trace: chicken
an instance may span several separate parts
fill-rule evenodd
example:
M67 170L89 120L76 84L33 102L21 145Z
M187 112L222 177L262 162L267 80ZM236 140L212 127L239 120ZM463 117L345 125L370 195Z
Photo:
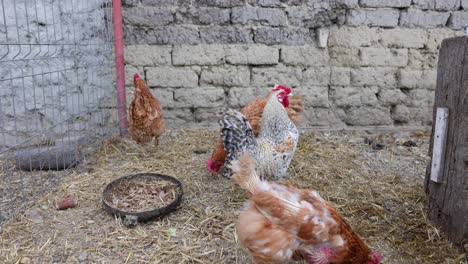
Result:
M154 138L156 146L158 144L160 136L164 134L166 130L165 128L161 105L159 101L152 95L144 80L141 79L138 74L134 74L134 87L135 85L134 97L129 107L129 132L132 138L138 143L146 143L151 142Z
M272 91L265 97L260 97L250 102L244 107L240 111L247 119L252 127L255 137L257 137L260 131L261 126L261 122L263 111L267 101L271 95L273 91ZM296 126L299 124L300 115L303 110L304 104L304 95L294 95L284 101L283 104L287 112L289 117ZM226 155L222 138L219 139L213 151L211 157L207 161L207 168L209 172L214 174L220 171L225 162Z
M223 141L224 149L227 154L225 162L228 166L233 159L234 161L240 151L247 150L255 157L258 163L257 169L260 175L270 178L278 179L287 175L288 168L296 149L299 136L299 132L297 128L288 116L284 106L287 102L292 90L289 87L277 85L273 90L264 108L261 120L261 130L256 139L252 127L243 114L238 111L232 109L226 112L223 117L219 122L221 129L221 137ZM223 175L229 178L232 174L230 169L226 167Z
M233 172L233 178L238 185L249 193L250 197L240 214L236 227L237 236L242 246L248 249L258 263L282 263L292 260L304 259L310 264L326 264L330 263L339 264L380 264L380 253L372 253L367 245L352 229L336 209L323 199L314 191L299 189L293 186L261 180L255 169L256 163L254 158L247 152L243 152L238 159L233 161L230 166Z

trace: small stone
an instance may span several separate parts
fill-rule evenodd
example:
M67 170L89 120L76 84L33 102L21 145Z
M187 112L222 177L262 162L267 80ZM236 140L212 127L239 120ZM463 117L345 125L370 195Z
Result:
M169 136L173 138L174 138L178 136L179 132L175 130L171 130L173 131L170 131Z
M126 215L123 221L123 224L127 227L135 227L138 223L138 217L136 216L130 215Z
M377 222L378 220L378 216L372 216L368 218L370 219L369 220L372 222Z
M37 211L30 209L26 211L24 215L31 220L36 223L42 223L44 222L43 218Z
M93 220L87 220L87 221L88 224L92 224L96 222Z
M46 205L42 205L41 208L44 210L48 210L49 208L50 207Z
M197 149L193 150L193 153L198 154L204 154L208 153L208 150L204 149Z
M415 236L413 236L415 235L407 232L405 232L402 236L403 239L407 241L413 241Z
M407 140L409 141L405 141L402 145L406 147L417 147L417 143L411 140Z
M403 132L396 132L392 134L393 139L395 140L405 138L409 138L411 135L411 133L406 131L401 131Z
M170 236L172 237L176 237L177 235L177 230L174 228L170 228L169 231Z
M364 143L370 145L372 149L377 150L382 150L385 146L383 143L383 135L381 134L378 135L366 137L364 139Z
M381 150L385 148L385 145L378 143L374 144L372 144L372 149L377 150Z
M28 257L22 257L20 261L21 264L27 264L32 263L31 259Z
M373 140L371 138L365 137L364 140L364 144L370 145L371 143L372 145Z
M80 261L84 261L87 260L88 256L89 255L85 252L81 252L78 257L78 258Z

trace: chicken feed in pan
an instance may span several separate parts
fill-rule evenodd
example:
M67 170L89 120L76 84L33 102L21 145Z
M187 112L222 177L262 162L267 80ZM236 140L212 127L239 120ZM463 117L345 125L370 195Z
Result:
M143 179L139 178L126 181L122 181L114 186L113 186L111 194L105 197L106 202L110 205L120 210L128 212L142 212L164 207L168 205L175 200L176 196L180 191L177 185L171 182L157 179L157 181L150 177L147 177Z
M206 162L218 138L218 132L206 130L191 131L173 131L167 138L162 138L159 146L150 145L142 147L132 141L115 138L109 140L81 167L68 177L63 178L56 190L41 197L34 205L27 208L28 212L8 221L2 228L2 238L0 242L0 263L235 263L250 264L252 260L248 252L240 247L235 232L235 226L244 202L247 198L246 193L226 178L209 174L206 167ZM301 134L297 151L284 182L305 188L318 190L321 196L332 203L360 236L368 243L372 250L381 252L384 264L442 263L453 264L467 263L465 257L449 244L442 233L428 221L423 181L427 162L428 134L389 133L378 139L379 149L363 142L365 137L372 138L365 132L318 132ZM111 217L102 207L101 199L104 187L120 176L147 172L173 175L184 184L184 198L180 209L158 220L139 224L134 228L126 228L120 219ZM77 207L61 211L54 209L54 201L60 197L75 197L79 202ZM416 147L407 147L402 144L409 140L415 141Z

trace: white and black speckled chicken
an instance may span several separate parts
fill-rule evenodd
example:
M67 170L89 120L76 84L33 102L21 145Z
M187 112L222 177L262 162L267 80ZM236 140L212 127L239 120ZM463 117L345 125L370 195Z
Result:
M291 95L291 88L284 86L276 85L264 109L262 116L262 121L260 134L255 138L252 128L243 114L235 110L228 110L219 122L221 129L221 137L224 143L224 148L227 154L225 176L231 178L232 172L229 166L233 160L237 159L240 152L247 151L255 157L257 165L258 174L268 178L277 179L281 178L287 175L287 171L296 149L300 132L288 116L283 103Z

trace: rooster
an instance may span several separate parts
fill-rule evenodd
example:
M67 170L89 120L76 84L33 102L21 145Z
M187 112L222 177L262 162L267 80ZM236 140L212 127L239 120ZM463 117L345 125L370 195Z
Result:
M261 122L263 111L268 99L269 99L274 91L272 91L265 97L260 97L250 102L244 107L240 111L247 119L253 130L255 137L257 137L260 131L261 127ZM285 97L283 102L281 102L285 108L287 112L289 117L296 126L299 124L299 118L304 106L303 95L296 95L289 97ZM215 147L210 158L207 161L207 168L210 173L214 174L219 172L225 163L226 155L222 138L219 138L218 142Z
M230 166L234 174L233 177L238 185L249 193L250 197L240 215L236 227L237 236L242 245L248 249L258 263L283 263L293 259L297 260L304 259L310 264L380 264L380 253L372 253L367 245L352 229L336 209L318 195L316 191L303 190L287 185L261 180L255 170L255 161L249 153L243 152L238 159L232 162Z
M138 143L146 143L150 142L154 139L157 146L159 143L159 137L164 134L166 130L165 127L162 112L161 104L151 93L144 80L141 79L138 74L134 74L134 87L135 85L134 97L129 107L129 133L134 140Z
M219 122L221 129L221 137L223 141L224 149L227 153L226 162L228 166L237 156L240 151L247 150L257 159L258 164L257 168L262 176L278 179L284 177L287 173L288 168L296 149L300 132L288 116L283 104L291 94L291 88L284 86L276 85L264 108L261 121L261 131L256 139L252 127L245 116L238 111L232 109L227 111ZM227 165L224 176L231 177L232 173Z

